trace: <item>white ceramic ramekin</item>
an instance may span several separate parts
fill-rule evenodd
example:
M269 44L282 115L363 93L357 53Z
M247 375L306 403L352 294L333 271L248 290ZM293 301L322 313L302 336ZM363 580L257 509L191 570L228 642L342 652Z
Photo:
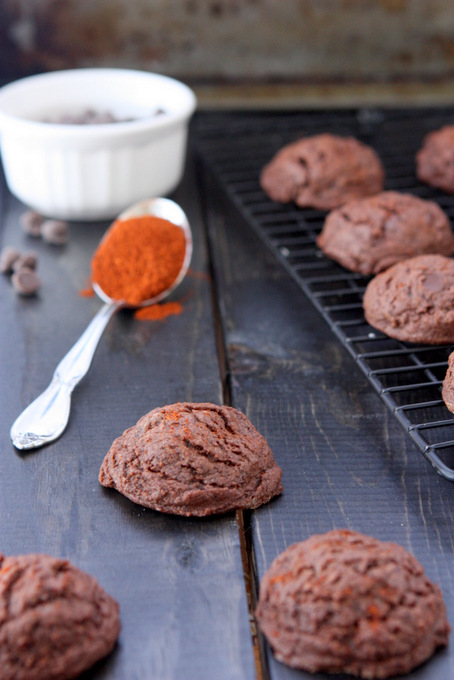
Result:
M177 80L156 74L128 69L90 68L54 72L25 78L4 86L0 91L0 142L6 180L11 192L27 205L45 216L63 219L87 221L113 218L130 204L140 199L166 195L177 186L182 176L186 152L188 122L196 106L196 98L191 89ZM111 112L116 118L134 118L130 121L91 125L73 125L43 122L65 113L76 114L88 109ZM156 109L164 112L155 116Z

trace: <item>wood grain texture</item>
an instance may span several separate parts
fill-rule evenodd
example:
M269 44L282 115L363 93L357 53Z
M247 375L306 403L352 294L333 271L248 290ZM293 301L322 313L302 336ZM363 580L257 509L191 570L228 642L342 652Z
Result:
M454 486L436 474L387 410L353 361L315 309L289 276L283 271L218 187L216 181L207 176L208 223L228 360L233 405L243 411L266 438L283 470L284 493L279 498L254 512L252 518L252 541L258 580L262 577L272 560L291 544L335 528L349 528L403 545L419 559L430 578L440 584L448 609L448 618L454 623L453 505ZM420 680L454 677L454 650L452 646L406 677ZM267 645L265 677L280 680L311 678L310 674L291 670L276 662ZM321 673L317 678L333 677Z
M57 363L83 331L101 303L97 298L81 298L77 292L87 286L90 258L107 224L72 224L68 244L58 248L24 235L17 222L24 207L3 189L1 199L1 244L38 251L42 288L35 300L17 297L7 277L0 278L0 421L0 551L5 554L40 552L65 557L94 576L120 604L122 631L114 655L83 676L88 680L152 680L193 679L248 680L255 676L238 533L234 513L216 519L194 520L163 515L133 504L116 492L104 489L97 481L100 464L113 439L154 407L183 400L220 402L222 396L204 238L193 172L190 167L181 187L174 197L187 213L193 227L195 244L192 271L171 299L184 299L184 313L158 322L134 322L131 312L121 312L111 321L99 345L89 372L74 393L70 422L62 438L47 447L23 454L14 449L9 439L9 427L22 409L46 387Z

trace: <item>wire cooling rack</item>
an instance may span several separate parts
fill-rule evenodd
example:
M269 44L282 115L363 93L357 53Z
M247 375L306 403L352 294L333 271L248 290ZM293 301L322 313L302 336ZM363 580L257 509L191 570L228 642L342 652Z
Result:
M454 415L448 411L441 398L441 385L446 372L448 355L454 347L449 345L438 346L414 345L389 338L368 325L363 314L362 297L369 278L347 271L326 257L317 247L315 241L323 226L326 212L272 202L262 191L258 180L261 169L282 146L303 136L327 132L346 136L352 135L370 145L378 152L386 171L386 189L405 192L436 201L453 221L454 217L454 198L420 183L415 176L415 154L427 132L454 121L454 109L435 109L381 110L362 109L353 111L324 111L248 113L212 113L196 120L195 133L199 155L204 166L241 213L310 299L428 461L446 479L454 482Z

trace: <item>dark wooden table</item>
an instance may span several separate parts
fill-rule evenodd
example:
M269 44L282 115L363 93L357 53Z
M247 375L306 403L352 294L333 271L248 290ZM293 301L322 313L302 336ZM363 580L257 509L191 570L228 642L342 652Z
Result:
M436 475L386 408L313 306L245 223L229 199L197 168L191 151L184 180L173 196L187 212L194 231L195 245L191 273L171 299L184 299L184 312L163 321L139 322L124 310L111 321L101 341L89 373L75 390L69 427L59 441L30 453L19 453L10 442L9 429L16 416L48 383L56 364L88 324L101 302L79 296L89 276L90 258L107 224L71 224L69 244L59 248L25 236L17 223L24 208L3 186L1 196L1 244L37 250L43 287L36 299L21 299L14 292L7 277L0 278L0 423L0 551L5 554L41 552L64 557L93 575L120 604L122 628L116 652L83 677L110 680L230 680L310 678L309 674L289 670L274 660L265 642L254 637L249 612L260 578L273 559L289 545L315 533L346 527L405 545L423 564L429 577L442 585L450 619L454 622L453 510L454 486ZM283 471L284 494L255 512L200 520L172 517L145 509L98 485L98 468L113 439L153 407L182 400L228 402L243 411L267 439ZM454 678L454 652L449 648L407 677L422 679ZM198 114L198 126L210 125L210 114Z

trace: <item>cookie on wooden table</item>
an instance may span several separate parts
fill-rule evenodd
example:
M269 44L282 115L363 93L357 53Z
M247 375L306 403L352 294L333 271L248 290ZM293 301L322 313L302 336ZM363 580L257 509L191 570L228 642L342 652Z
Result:
M282 492L281 478L282 474L265 439L254 427L247 417L234 408L207 403L192 403L186 402L169 405L152 410L114 441L101 466L99 480L102 485L114 488L134 502L162 512L188 516L205 516L237 509L255 508Z
M413 343L434 344L454 343L454 259L438 255L421 255L400 262L374 277L367 286L363 300L364 314L369 324L392 338Z
M42 554L5 557L0 555L0 676L2 680L69 680L78 676L112 651L120 631L119 612L118 604L105 592L92 576L80 570L67 561Z
M380 159L373 149L353 137L341 137L326 133L310 137L303 138L282 148L263 169L260 176L260 183L264 191L272 200L284 203L294 202L301 207L313 207L324 210L333 209L353 199L373 195L383 190L384 172Z
M425 137L421 149L417 152L416 159L416 167L417 177L422 181L434 187L439 188L450 194L454 193L454 125L446 125L438 130L432 131Z
M376 274L401 260L422 254L434 254L451 255L454 251L454 236L448 217L435 202L421 199L413 195L390 191L380 193L372 197L351 201L339 208L334 210L327 216L322 232L317 238L317 245L330 258L335 260L347 269L365 275Z
M416 558L399 545L378 540L353 531L335 530L322 535L317 535L291 546L275 559L261 581L259 598L256 614L259 626L269 642L278 660L292 667L312 672L346 673L365 678L386 678L408 672L428 659L438 647L447 645L450 628L442 595L438 586L430 582Z

